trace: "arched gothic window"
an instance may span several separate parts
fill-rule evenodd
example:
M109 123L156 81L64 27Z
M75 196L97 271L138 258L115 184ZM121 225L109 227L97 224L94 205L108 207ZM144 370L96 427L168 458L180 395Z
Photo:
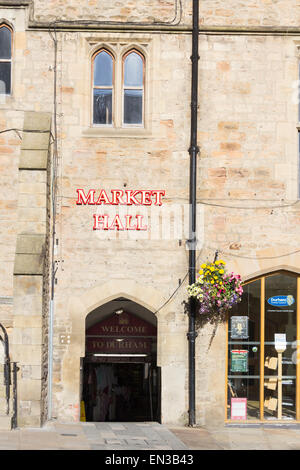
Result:
M9 95L11 92L11 79L12 57L12 30L5 24L1 24L0 27L0 94L5 94Z
M144 92L144 59L142 55L134 50L128 52L123 59L123 124L141 125L143 124Z
M101 50L94 55L93 66L93 123L103 125L111 125L113 121L113 102L114 80L114 60L112 55L107 50Z

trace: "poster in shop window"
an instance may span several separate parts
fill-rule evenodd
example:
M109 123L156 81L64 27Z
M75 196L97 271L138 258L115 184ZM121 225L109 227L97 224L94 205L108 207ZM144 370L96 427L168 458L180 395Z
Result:
M231 319L231 338L234 339L246 339L249 337L248 332L248 316L232 316Z
M234 420L246 420L247 418L247 398L231 398L231 419Z
M231 372L248 372L248 350L232 350L231 353Z

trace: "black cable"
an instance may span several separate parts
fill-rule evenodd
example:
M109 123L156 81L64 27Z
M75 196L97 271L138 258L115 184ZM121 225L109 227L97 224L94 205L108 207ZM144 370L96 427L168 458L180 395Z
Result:
M259 257L255 256L251 257L250 256L238 255L224 251L225 250L218 249L219 253L223 253L224 255L234 257L243 259L260 260L268 260L281 258L295 254L300 253L300 249L295 251L280 255L272 256ZM209 247L206 248L213 250L213 248Z
M281 255L269 257L252 257L240 255L236 255L231 253L225 252L224 250L212 248L207 246L206 248L210 250L215 251L215 261L216 261L220 253L229 256L245 259L261 260L274 259L280 258L292 255L298 253L300 253L300 249L292 252ZM169 303L169 302L174 296L183 284L187 277L189 273L189 271L187 271L179 286L178 286L164 304L161 305L153 314L157 314L163 307ZM202 249L196 260L196 264L197 263L202 253Z
M292 203L288 204L284 204L276 206L277 205L269 206L259 206L253 207L233 206L211 203L204 202L203 200L199 200L198 203L205 205L223 208L240 209L252 210L263 209L274 209L279 208L290 207L295 205L300 202L300 200L297 200ZM256 199L252 199L253 202Z
M189 270L188 270L184 277L179 285L174 291L164 304L159 307L159 309L154 312L154 316L155 315L173 298L176 293L181 287L188 276L189 274ZM202 249L196 259L196 265L202 253Z
M274 209L278 209L286 207L290 207L298 204L298 202L300 206L300 199L298 199L291 203L283 204L279 205L261 206L247 206L249 207L244 206L224 205L211 202L207 202L201 199L197 199L197 203L209 206L224 208L234 209L249 210L253 210L262 209L267 210ZM261 199L244 199L244 201L259 201L261 202L265 201L264 199L260 200ZM183 200L187 202L189 202L187 198L174 197L175 200ZM236 200L243 201L243 199L234 199L235 201ZM170 198L166 198L166 200L170 200ZM228 200L233 200L232 198Z
M19 132L36 133L47 133L50 131L48 130L41 130L23 129L14 128L10 128L8 129L7 129L0 131L0 134L12 131Z

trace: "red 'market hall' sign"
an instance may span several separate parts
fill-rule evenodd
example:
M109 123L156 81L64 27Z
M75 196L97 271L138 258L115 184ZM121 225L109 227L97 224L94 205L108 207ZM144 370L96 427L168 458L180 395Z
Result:
M89 328L86 333L86 349L87 353L150 353L152 345L152 338L156 337L157 331L155 326L128 312L124 312L120 315L114 314L103 321L96 324Z
M102 205L119 206L130 206L134 205L139 206L149 206L153 205L158 206L162 206L162 198L165 194L165 190L126 190L112 189L109 193L103 189L97 192L95 189L90 189L87 193L82 189L77 189L77 205L94 205L98 206ZM143 220L143 215L138 214L134 215L126 214L121 218L117 213L111 221L107 214L104 213L99 215L94 213L93 217L94 221L93 230L148 230Z

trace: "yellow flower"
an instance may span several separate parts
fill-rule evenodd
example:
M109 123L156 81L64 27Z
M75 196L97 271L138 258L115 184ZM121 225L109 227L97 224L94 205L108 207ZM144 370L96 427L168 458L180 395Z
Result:
M224 274L224 270L222 269L220 269L219 272L220 274Z
M203 269L199 270L199 274L203 274L203 270L201 270Z
M204 262L201 266L201 268L204 268L202 269L206 268L206 264Z

